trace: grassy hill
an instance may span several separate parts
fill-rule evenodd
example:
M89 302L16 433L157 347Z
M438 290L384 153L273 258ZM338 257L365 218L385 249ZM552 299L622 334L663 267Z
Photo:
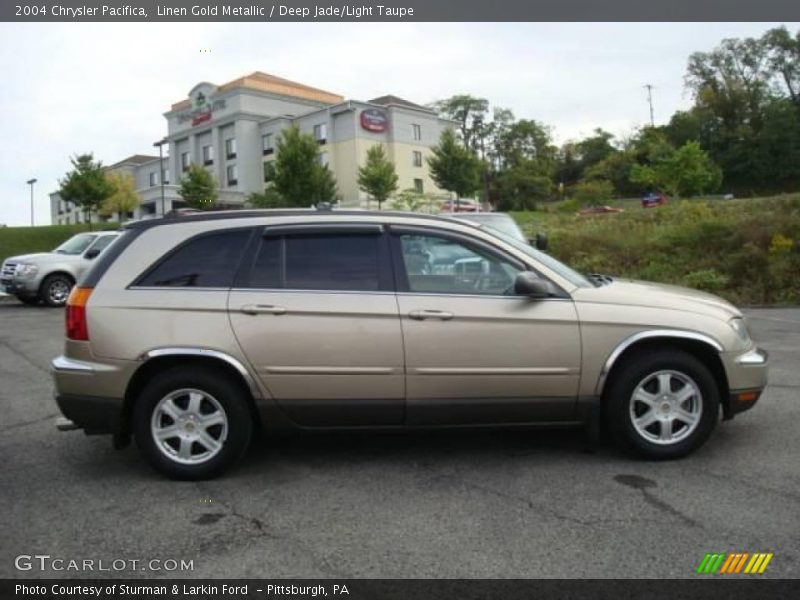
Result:
M74 225L65 225L30 227L8 227L0 228L0 261L11 256L52 250L66 240L77 233L88 231L88 226L84 223ZM111 229L116 228L116 224L92 224L93 229Z
M589 217L578 217L569 201L546 206L542 211L513 213L527 234L545 231L550 238L550 253L579 270L682 285L707 290L739 304L800 304L800 193L767 198L732 200L692 200L674 201L663 207L642 209L636 200L608 203L625 209L623 213Z

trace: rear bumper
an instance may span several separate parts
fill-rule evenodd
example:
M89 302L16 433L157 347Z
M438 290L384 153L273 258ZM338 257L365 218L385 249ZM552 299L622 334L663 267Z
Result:
M90 396L55 394L55 400L63 415L77 427L83 429L86 434L112 434L121 433L122 415L122 401L118 399Z
M123 425L124 383L133 365L125 361L102 363L81 360L60 356L52 361L51 368L56 390L55 399L62 414L77 427L84 429L87 434L96 434L121 433Z

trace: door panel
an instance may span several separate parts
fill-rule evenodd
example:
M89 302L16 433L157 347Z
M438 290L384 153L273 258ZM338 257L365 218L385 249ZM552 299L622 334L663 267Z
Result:
M398 299L406 351L408 422L440 422L442 410L451 407L453 422L515 422L531 420L568 420L573 418L580 371L579 333L574 305L570 300L532 300L525 298L490 298L400 294ZM417 319L411 316L416 311L439 311L453 316L446 319L434 318ZM475 402L479 399L485 399L485 407Z
M253 286L264 286L271 289L232 289L228 304L231 323L240 345L258 376L281 407L298 423L313 426L401 424L403 419L405 386L402 338L395 294L378 289L384 287L380 257L384 242L380 236L346 237L329 232L323 235L270 237L262 242L253 262L254 275L248 279ZM343 288L374 289L362 291L339 289L317 290L308 288L337 286ZM296 289L273 289L287 287L287 281Z
M559 421L573 419L580 372L580 336L576 311L570 298L533 299L514 295L514 278L525 266L496 252L492 248L455 237L421 231L397 231L392 247L400 275L398 300L406 358L407 422L417 424L523 422L540 420Z

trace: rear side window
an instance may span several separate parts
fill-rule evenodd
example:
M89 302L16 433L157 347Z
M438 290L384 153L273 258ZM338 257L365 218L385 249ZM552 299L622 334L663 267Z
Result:
M279 288L299 290L361 291L378 291L388 284L388 274L381 271L381 247L383 240L381 235L333 234L288 235L284 237L268 237L263 239L254 261L250 277L250 288Z
M231 287L236 269L250 235L251 230L237 230L203 235L190 240L167 255L154 267L144 274L134 285L140 286L157 287L218 287L227 288Z

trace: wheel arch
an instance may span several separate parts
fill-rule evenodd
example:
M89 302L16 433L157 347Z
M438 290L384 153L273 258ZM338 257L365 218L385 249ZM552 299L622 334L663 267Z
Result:
M254 378L243 364L237 359L223 352L208 349L194 348L158 348L141 355L142 364L137 368L127 385L124 398L122 416L122 431L127 435L131 430L130 425L134 406L137 398L144 387L151 378L163 370L178 366L203 366L221 371L242 388L246 395L254 425L259 423L256 399L263 397Z
M695 357L709 369L717 384L725 417L729 417L729 393L727 375L720 354L724 347L715 339L702 333L677 330L650 330L637 333L620 342L609 355L605 362L597 383L596 394L602 401L606 390L627 357L634 353L647 349L677 348Z
M75 285L76 281L76 277L70 272L64 269L57 269L43 276L39 284L39 293L42 293L45 282L51 277L57 275L64 276L72 282L72 285Z

